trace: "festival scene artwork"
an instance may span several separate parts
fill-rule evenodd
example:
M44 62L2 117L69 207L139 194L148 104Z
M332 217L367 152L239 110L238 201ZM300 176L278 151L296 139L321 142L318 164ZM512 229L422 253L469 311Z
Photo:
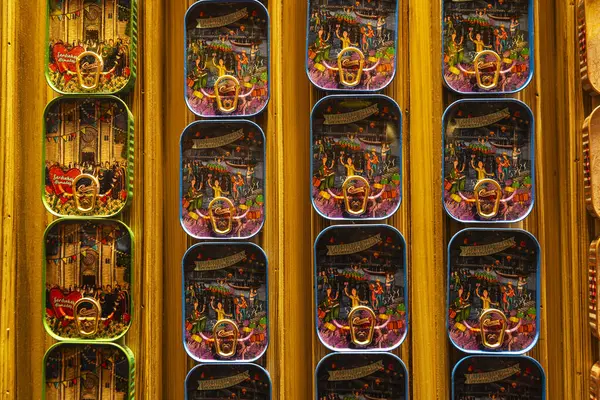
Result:
M125 400L133 398L134 366L133 355L130 350L114 344L95 344L59 343L50 348L46 354L44 361L45 390L43 396L44 400L69 400L73 399L92 400L100 399Z
M486 99L485 101L469 100L460 100L449 106L444 116L443 202L447 213L454 219L460 222L496 222L511 223L520 221L527 216L533 207L535 190L534 179L534 120L530 109L521 101L508 99L496 100Z
M187 127L181 136L181 220L184 230L190 235L198 239L221 238L249 238L258 233L262 227L265 215L265 141L264 134L259 126L249 121L197 121Z
M189 355L197 361L255 361L263 355L268 345L268 320L267 259L262 249L252 243L201 243L190 248L183 258L184 319L184 345Z
M50 225L45 234L45 305L44 324L49 334L60 340L71 339L115 340L124 335L131 325L132 299L131 279L132 275L132 233L121 221L101 220L61 219Z
M313 206L320 215L329 219L384 219L394 214L401 203L402 151L401 137L402 121L401 111L392 98L380 95L360 95L346 96L334 95L325 97L315 105L311 114L312 176L311 189Z
M396 355L389 353L374 353L351 354L347 353L332 353L323 358L318 365L316 371L316 400L360 400L383 399L405 400L408 398L407 371L403 362Z
M269 16L266 8L259 1L201 1L191 6L186 15L186 31L185 74L186 78L185 95L187 104L191 111L200 116L205 117L253 116L261 112L267 105L269 98Z
M515 229L476 229L470 228L457 233L451 240L448 251L449 275L448 298L448 332L450 340L458 349L468 353L524 353L533 347L537 341L539 330L539 271L540 253L538 241L528 232Z
M385 225L349 225L347 226L334 226L324 230L317 239L315 245L315 283L317 315L316 327L319 338L324 345L333 351L356 350L376 350L388 351L398 347L406 336L408 319L407 312L406 289L405 240L395 228Z
M446 84L453 90L460 93L514 93L524 88L530 81L533 69L533 9L532 0L443 0L443 73Z
M506 356L498 357L472 356L462 359L454 368L452 381L452 400L542 400L546 399L545 374L540 364L532 358L521 356Z
M52 0L48 0L48 26L49 38L46 73L48 82L53 89L61 93L86 93L113 94L130 87L135 79L135 72L137 11L136 0Z
M186 379L185 388L185 400L221 400L225 399L232 400L271 400L271 380L267 371L258 365L242 363L240 364L198 365L191 370Z
M377 91L386 87L392 80L395 74L398 29L397 24L398 0L309 0L307 46L307 73L310 80L318 88L329 91L344 90Z
M45 155L43 201L47 210L57 216L86 216L109 217L118 214L126 204L130 196L133 162L133 120L127 107L122 101L114 97L99 97L89 98L59 97L48 105L45 112L45 130L44 151Z

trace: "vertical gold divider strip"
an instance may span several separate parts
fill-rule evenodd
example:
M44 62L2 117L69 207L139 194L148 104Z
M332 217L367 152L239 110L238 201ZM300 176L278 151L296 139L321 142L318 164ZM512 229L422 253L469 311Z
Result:
M298 357L291 352L295 349L296 338L304 333L300 323L288 320L301 314L302 302L289 302L292 294L288 287L298 289L300 281L289 277L288 270L292 264L286 246L294 245L285 228L288 216L296 217L295 204L302 205L301 199L289 195L286 203L286 183L290 185L294 184L293 171L297 170L292 160L286 156L286 143L284 138L293 138L297 140L303 136L301 130L293 131L298 126L292 122L288 123L285 119L290 113L292 118L297 118L293 105L289 104L290 96L294 102L293 90L290 86L294 81L295 75L293 66L287 64L291 57L297 57L297 48L288 49L290 37L286 34L294 29L288 22L290 7L284 7L284 0L272 0L267 3L270 20L270 101L263 120L267 123L262 126L266 137L266 202L265 225L263 229L263 247L268 257L269 273L268 277L269 303L269 348L266 354L266 366L272 379L272 387L273 399L282 399L293 394L295 389L288 389L289 380L297 374L285 367L296 366L299 362Z
M2 216L0 220L0 255L2 268L0 276L0 330L0 398L8 398L15 395L17 387L16 358L16 313L5 310L16 310L16 283L17 269L16 260L17 256L16 237L13 233L17 226L15 196L7 195L8 189L15 187L17 177L15 171L17 156L15 152L15 139L19 127L18 120L10 117L15 113L16 104L12 100L17 90L17 84L12 67L16 60L17 37L18 29L15 23L15 18L18 6L12 2L3 2L0 6L0 37L2 45L0 49L0 113L0 181L3 192L1 204L2 210Z
M412 366L411 350L412 344L411 336L413 313L413 298L411 288L413 283L412 246L410 227L410 218L412 199L410 192L411 161L411 154L409 150L411 134L410 127L410 74L409 29L409 1L399 0L397 25L398 33L398 48L396 57L397 67L395 78L385 92L397 102L402 114L402 201L399 209L392 217L387 220L388 224L398 229L404 237L406 242L406 264L408 303L408 332L405 340L402 344L394 353L399 356L406 365L409 375L409 392L412 386L411 370Z
M277 211L271 206L271 218L278 218L279 228L278 264L281 269L277 283L279 289L277 339L278 359L271 369L281 375L276 379L278 388L274 393L274 399L313 399L312 383L314 373L311 349L316 336L313 323L312 294L312 274L311 207L309 193L309 146L310 86L305 73L306 1L277 0L269 3L272 22L272 73L273 79L271 108L276 125L277 145L278 188Z
M164 265L163 269L164 289L164 314L162 321L164 328L163 349L165 360L162 371L164 384L163 391L163 399L184 399L184 382L188 371L194 364L185 352L183 343L182 314L182 258L191 241L181 227L179 211L180 203L180 137L186 126L194 120L193 114L188 109L184 99L184 17L188 7L195 1L187 0L185 1L166 1L164 7L164 45L162 49L166 62L163 91L164 95L165 127L162 146L165 156L163 165L164 171L163 179L164 185L163 205L164 211Z
M165 34L164 0L138 1L138 77L136 81L132 110L135 120L135 171L134 192L130 222L134 235L135 280L134 284L135 306L134 323L126 338L126 343L134 352L136 363L136 379L135 394L138 399L161 399L163 394L163 360L164 332L163 315L163 292L164 286L163 275L168 270L164 262L163 200L164 194L164 163L163 138L165 133L164 116L164 96Z
M409 263L411 274L410 299L410 331L412 356L410 373L413 400L449 399L450 390L449 343L446 332L446 298L445 294L446 270L445 259L446 243L444 239L444 212L441 198L441 120L444 109L443 104L441 73L441 13L440 2L433 1L409 0L410 104L410 128L408 144L411 166L408 181L410 201L410 245L412 249Z
M0 342L0 380L2 384L0 396L6 399L32 399L41 397L42 358L47 347L53 342L45 332L42 323L43 298L42 293L42 237L48 218L41 200L42 132L43 111L52 94L46 83L44 75L46 13L44 0L33 0L25 2L5 1L1 3L2 68L0 106L3 130L0 134L0 148L3 170L2 254L2 280L0 286L0 331L2 335Z

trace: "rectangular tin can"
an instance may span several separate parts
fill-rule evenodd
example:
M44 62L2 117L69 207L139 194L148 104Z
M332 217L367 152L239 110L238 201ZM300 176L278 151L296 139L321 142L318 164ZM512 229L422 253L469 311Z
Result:
M452 375L452 400L468 400L513 399L546 400L546 380L545 373L541 365L535 359L524 356L468 356L459 361L454 367Z
M260 247L252 243L222 243L199 243L188 249L182 261L183 275L183 342L188 355L199 362L235 361L250 362L258 360L266 351L269 340L268 317L268 270L266 254Z
M72 0L47 0L47 24L46 79L52 89L62 94L115 94L132 89L136 76L137 38L137 0L106 0L102 1Z
M540 318L540 248L537 239L527 231L516 229L467 228L457 233L451 240L448 247L447 328L450 340L457 349L470 354L488 353L499 354L522 354L532 349L535 345L539 336Z
M466 99L454 102L446 110L443 117L443 152L442 189L443 203L447 214L458 222L473 223L514 223L522 220L529 214L533 207L535 196L535 182L534 119L531 110L522 102L512 99Z
M394 78L396 71L396 60L398 36L398 0L365 1L343 0L308 0L306 55L306 70L309 79L317 88L328 91L378 91L384 89Z
M324 346L333 351L390 351L400 346L406 336L408 328L408 293L406 271L406 243L401 233L391 226L383 225L335 225L327 228L320 233L315 242L314 252L315 262L315 311L317 335Z
M322 217L332 220L380 220L392 216L400 206L402 195L402 113L394 100L386 96L375 95L330 95L320 100L313 108L311 115L311 198L313 207Z
M598 136L600 133L600 107L596 107L592 112L585 120L583 125L582 132L584 168L584 186L586 206L590 214L596 218L600 218L600 199L598 194L600 193L600 168L599 159L597 155L600 154L600 144Z
M589 400L598 400L600 397L600 362L596 362L592 367L590 374L590 381Z
M578 0L577 18L579 33L578 37L580 58L580 72L583 88L590 94L596 96L600 91L600 65L598 61L600 58L600 22L597 21L600 16L600 2L596 0Z
M190 235L198 239L247 239L257 234L264 224L266 206L265 201L265 136L258 124L245 120L195 121L185 129L181 136L180 217L183 229Z
M268 372L260 366L255 364L240 363L238 364L200 364L193 368L188 374L185 381L185 400L241 399L264 400L271 400L272 396L272 386L271 379Z
M316 390L315 399L385 399L404 400L408 399L408 372L402 360L392 353L379 352L357 353L331 353L321 359L317 366L315 375L316 383Z
M268 12L264 5L255 0L231 0L225 1L208 0L195 2L188 10L185 19L185 99L189 109L198 116L210 118L223 117L249 117L261 113L267 105L270 94L270 21Z
M467 0L443 0L442 59L443 78L447 86L452 90L461 94L503 94L516 93L528 85L533 75L534 65L534 0L506 0L489 1Z
M43 202L47 210L54 215L61 217L112 217L121 212L133 194L133 117L123 101L113 96L96 96L92 97L70 96L62 96L51 101L45 109L43 152L44 162L42 175L44 179L41 189Z
M45 308L43 321L46 331L56 340L78 340L111 341L121 338L128 330L131 324L133 307L133 235L129 228L120 221L100 219L59 219L50 224L46 230L44 238L44 288Z
M59 399L91 399L108 398L118 400L134 400L135 369L133 353L128 348L112 343L59 342L48 349L44 358L42 400Z

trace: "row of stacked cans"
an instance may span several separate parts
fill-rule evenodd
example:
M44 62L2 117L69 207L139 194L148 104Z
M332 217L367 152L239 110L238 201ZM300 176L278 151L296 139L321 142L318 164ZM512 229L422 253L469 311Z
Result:
M456 400L515 398L520 399L542 399L546 398L545 375L540 364L533 359L522 355L532 349L538 340L540 321L540 246L535 237L524 229L488 228L465 228L453 237L448 245L447 310L447 329L451 343L459 350L470 355L457 363L452 374L452 398ZM524 220L533 208L535 192L534 116L527 105L513 98L478 98L457 100L446 109L442 122L443 137L442 200L447 214L458 222L472 224L511 224ZM442 55L443 77L447 87L458 94L477 96L514 94L526 87L533 75L534 59L533 0L461 1L443 0Z
M401 233L389 225L372 223L393 216L400 206L402 195L402 112L393 98L377 93L391 83L395 75L398 34L398 1L357 2L346 0L308 1L306 64L308 78L315 87L330 93L315 104L311 114L311 162L310 189L312 205L316 212L326 219L353 222L371 221L370 224L336 225L325 229L317 237L314 246L314 295L316 332L320 342L331 352L318 363L315 374L315 399L376 398L406 399L408 394L408 372L402 360L392 353L405 339L408 329L408 296L405 240Z
M583 90L591 96L597 96L600 92L600 71L598 61L600 57L600 39L597 20L600 15L600 9L597 3L589 0L579 0L577 18L581 81ZM585 120L582 128L584 171L584 184L586 205L589 212L595 219L600 219L600 199L598 195L599 182L598 181L599 165L597 156L600 152L598 136L600 132L600 107L596 107ZM600 238L596 238L590 243L588 259L588 319L592 333L596 338L600 338L600 326L597 321L600 316L598 305L598 254L600 242ZM600 395L600 362L596 362L591 369L589 395L591 399L598 399Z
M180 218L183 229L190 236L201 241L188 249L182 260L182 281L183 345L188 355L198 363L188 374L185 384L185 399L271 399L272 393L270 374L258 364L265 354L269 341L268 265L266 253L257 245L248 241L259 233L265 221L266 157L265 135L260 126L247 118L257 116L266 108L270 94L270 55L269 15L265 5L255 0L204 0L191 5L185 17L185 99L189 109L201 119L190 124L183 132L180 142Z
M107 0L102 2L75 0L50 0L47 4L47 39L46 78L53 90L63 95L52 100L45 109L44 121L42 201L48 212L60 218L49 225L44 236L44 264L43 281L45 302L43 324L48 334L59 342L48 350L44 359L44 399L100 398L129 399L134 397L134 356L129 349L119 344L131 325L133 305L133 234L123 222L109 218L118 216L131 200L133 193L133 117L125 102L115 95L124 95L133 88L136 74L137 34L137 5L135 0Z

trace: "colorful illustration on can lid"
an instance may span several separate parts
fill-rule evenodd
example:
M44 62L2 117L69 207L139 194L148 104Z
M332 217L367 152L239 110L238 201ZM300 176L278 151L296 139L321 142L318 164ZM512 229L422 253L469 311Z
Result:
M356 354L332 353L321 360L317 367L316 374L317 385L316 390L316 399L323 400L343 400L350 399L355 400L386 399L403 400L407 399L407 369L398 357L390 353L368 353Z
M131 324L132 294L130 287L132 274L132 237L128 228L122 222L107 220L83 220L63 219L56 222L49 227L45 235L45 307L44 324L49 333L57 339L81 339L114 340L125 334Z
M456 347L465 352L503 352L522 353L527 351L537 342L539 306L538 294L539 280L539 245L532 235L524 231L507 229L497 230L475 229L465 229L454 236L449 245L448 331L450 339Z
M47 81L57 91L63 93L98 93L109 94L116 93L126 88L135 79L136 33L136 9L135 0L109 0L102 3L94 0L48 0L48 34L49 42L47 66Z
M207 117L251 116L259 113L266 107L269 97L269 17L266 8L258 1L204 1L193 4L186 15L186 50L185 54L186 82L185 96L189 108L197 115Z
M123 400L129 399L132 393L130 393L133 380L133 359L130 353L119 346L104 344L87 344L61 343L51 348L46 355L44 368L46 385L43 399L99 399L108 397L112 399Z
M533 33L532 18L533 8L531 0L499 0L494 2L477 0L443 0L443 73L447 86L460 93L511 93L523 89L528 83L531 77L533 68Z
M199 400L228 399L251 400L271 400L271 381L267 372L259 365L242 363L238 364L201 365L197 366L190 371L186 379L186 387L185 400Z
M113 216L120 212L126 204L130 194L130 182L133 168L132 123L128 109L122 101L114 97L77 98L73 97L60 97L50 103L45 112L45 136L44 147L45 159L43 200L48 211L58 216Z
M265 155L264 134L258 125L248 121L202 121L193 123L186 128L181 137L181 180L182 195L181 212L182 224L187 233L197 238L248 238L258 233L264 223L265 199L264 194L265 172Z
M515 356L499 357L471 356L459 361L453 372L453 400L487 400L494 399L499 400L503 399L518 400L545 400L545 374L539 363L528 357Z
M186 349L190 356L199 361L254 361L263 355L268 344L267 283L267 261L264 252L257 246L251 243L205 243L190 247L183 260L184 310L184 341Z
M312 83L323 90L344 90L377 91L386 87L394 77L396 61L397 33L397 1L393 0L356 2L348 0L331 0L321 1L309 0L307 48L307 66L308 76Z
M523 103L513 100L492 100L478 101L468 100L455 102L446 111L443 124L444 128L443 199L446 211L452 217L461 222L516 222L526 217L532 209L534 197L534 168L533 117L528 107Z
M407 330L407 321L405 243L403 238L398 231L391 227L382 225L363 225L359 226L337 226L326 229L319 236L315 244L317 330L320 340L331 350L371 350L375 349L390 350L398 346L404 340Z
M377 95L353 96L328 96L316 104L311 115L312 175L312 197L314 209L328 219L382 219L391 216L399 207L401 200L401 178L402 174L401 145L401 113L396 103L388 97Z

